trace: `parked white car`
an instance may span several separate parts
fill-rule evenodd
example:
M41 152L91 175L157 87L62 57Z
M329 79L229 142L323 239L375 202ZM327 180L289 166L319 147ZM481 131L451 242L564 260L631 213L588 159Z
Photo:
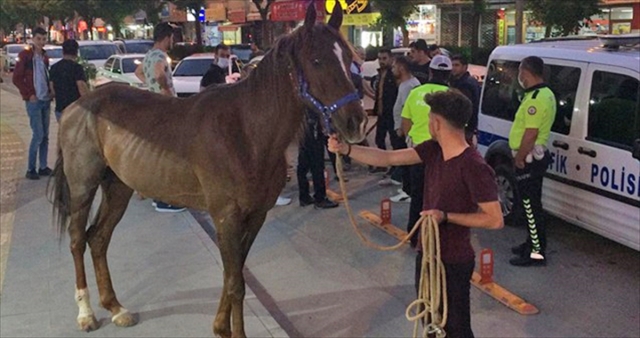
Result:
M135 71L139 64L141 64L144 58L145 54L125 54L123 55L113 55L105 62L104 66L98 69L96 78L95 85L98 86L113 82L123 83L132 86L143 89L148 89L145 84L138 79L135 74Z
M107 59L113 55L121 54L121 53L116 44L110 41L95 41L81 40L78 41L79 47L79 57L93 65L98 69L103 66Z
M49 65L52 66L63 58L63 51L61 46L53 45L45 45L45 47L44 48L49 59Z
M196 94L200 91L200 83L202 78L209 68L215 59L215 54L211 53L199 53L187 57L180 61L173 72L173 83L178 97L187 97Z
M8 44L2 47L2 51L4 63L2 66L5 70L12 71L13 70L18 59L18 54L25 49L30 46L27 44Z
M500 199L505 217L510 216L518 207L518 192L515 185L513 157L507 140L523 89L518 84L518 68L522 59L532 55L541 57L545 63L545 81L554 92L558 103L556 117L548 143L552 161L548 168L543 187L543 205L546 210L556 216L637 250L640 249L640 38L636 35L587 40L540 42L496 48L491 55L488 74L484 84L480 107L478 145L488 164L494 168L500 190Z

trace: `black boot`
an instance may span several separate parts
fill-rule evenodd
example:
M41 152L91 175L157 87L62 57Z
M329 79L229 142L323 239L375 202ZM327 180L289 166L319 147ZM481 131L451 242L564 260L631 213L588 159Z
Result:
M516 255L521 257L526 255L530 253L531 252L531 248L526 242L516 246L515 246L511 248L511 252Z
M324 198L323 200L315 202L315 208L318 209L326 209L335 208L339 206L339 204L328 199L329 198Z
M543 258L531 258L532 254L528 255L526 255L511 259L509 262L511 265L524 267L533 266L546 266L546 260L543 255L538 255Z

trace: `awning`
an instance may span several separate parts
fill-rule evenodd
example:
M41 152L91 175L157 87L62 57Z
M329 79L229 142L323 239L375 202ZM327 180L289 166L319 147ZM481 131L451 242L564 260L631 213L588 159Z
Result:
M218 30L222 32L227 32L236 31L240 28L244 26L248 26L250 24L232 24L230 25L224 25L218 26Z

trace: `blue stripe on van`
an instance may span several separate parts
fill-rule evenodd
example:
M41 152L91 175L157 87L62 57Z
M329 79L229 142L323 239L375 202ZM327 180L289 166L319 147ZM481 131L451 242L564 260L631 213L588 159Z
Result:
M508 140L508 139L504 137L494 134L483 131L479 131L478 134L478 144L489 147L487 146L491 145L494 142L501 140L509 141Z

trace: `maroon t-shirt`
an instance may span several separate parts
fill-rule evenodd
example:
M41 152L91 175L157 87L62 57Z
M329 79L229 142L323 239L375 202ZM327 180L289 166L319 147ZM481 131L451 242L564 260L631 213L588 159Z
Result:
M423 205L423 210L437 209L449 213L474 213L478 211L478 203L498 201L498 190L493 169L487 164L478 152L470 147L456 157L444 161L442 149L438 143L432 140L418 145L415 149L426 166L425 173L425 183ZM446 263L467 263L474 260L474 252L470 242L470 228L450 223L439 226L442 261Z

